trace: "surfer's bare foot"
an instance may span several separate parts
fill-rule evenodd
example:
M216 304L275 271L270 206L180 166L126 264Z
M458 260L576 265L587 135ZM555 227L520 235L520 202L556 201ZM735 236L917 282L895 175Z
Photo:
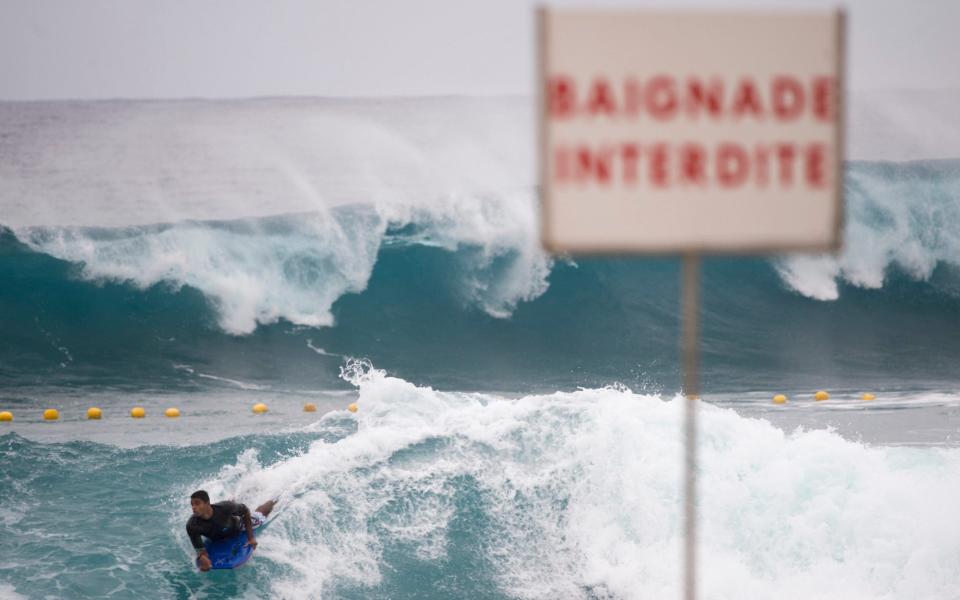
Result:
M255 510L260 513L265 517L269 515L272 510L277 502L277 500L270 500L257 507Z

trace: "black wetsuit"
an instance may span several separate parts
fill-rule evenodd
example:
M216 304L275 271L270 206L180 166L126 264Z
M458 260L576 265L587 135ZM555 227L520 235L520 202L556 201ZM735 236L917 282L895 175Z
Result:
M245 504L227 501L212 504L213 513L210 519L204 519L194 515L188 521L186 528L189 537L194 548L198 550L204 548L201 536L205 536L212 540L217 540L232 536L243 530L243 517L251 513Z

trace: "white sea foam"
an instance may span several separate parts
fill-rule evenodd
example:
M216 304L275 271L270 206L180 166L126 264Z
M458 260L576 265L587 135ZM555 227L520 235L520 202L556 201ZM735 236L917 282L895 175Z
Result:
M239 335L281 318L305 326L328 326L334 321L329 308L338 297L365 289L387 229L417 225L409 241L463 252L458 284L465 300L496 317L509 316L518 304L544 294L551 263L538 244L532 100L521 98L480 99L444 98L403 100L285 100L0 104L0 190L2 221L37 250L83 264L83 276L147 286L160 282L197 287L217 306L223 330ZM955 178L932 175L889 177L851 165L848 175L846 245L840 257L792 257L775 263L787 286L820 301L839 298L839 281L867 288L881 288L891 268L900 268L919 280L928 279L938 263L960 265L960 206ZM944 133L957 103L950 94L861 94L854 99L851 158L898 160L958 156L954 138ZM286 231L272 235L254 227L245 231L222 223L259 223L252 219L296 214ZM364 207L360 222L346 222L336 207ZM127 232L109 240L83 227Z
M27 597L19 594L16 592L15 587L7 583L0 582L0 598L7 600L26 600Z
M533 300L545 291L551 262L529 231L534 228L535 215L526 197L508 194L491 199L461 198L410 212L410 205L369 207L357 206L280 217L222 222L192 222L117 230L35 227L17 229L17 237L35 249L81 265L80 275L93 281L130 283L144 289L160 283L177 288L186 285L200 290L216 309L222 329L233 334L248 334L258 326L283 319L298 325L314 327L333 325L332 304L343 295L365 290L389 226L400 228L414 223L420 230L404 243L415 244L423 236L457 254L461 263L456 274L464 301L498 317L508 316L519 302Z
M347 374L360 385L358 413L332 413L316 426L324 428L355 417L359 429L336 443L316 442L306 453L263 468L252 452L202 485L219 497L265 497L283 489L282 508L274 525L263 533L262 557L286 567L272 592L284 598L317 598L333 586L376 586L385 580L384 548L399 544L421 561L442 561L455 541L448 536L453 518L466 502L482 515L473 543L492 568L490 575L504 593L519 598L670 597L679 596L680 518L681 399L664 400L613 388L510 399L489 395L436 392L355 364ZM729 410L703 405L701 443L701 598L830 598L953 598L960 579L960 525L951 512L960 500L960 454L957 450L872 447L823 431L785 433L765 421L744 418Z
M223 330L239 335L280 319L311 327L332 325L331 304L342 296L365 289L387 229L417 226L409 241L463 251L459 285L465 301L499 317L508 316L518 303L536 298L546 290L550 263L538 242L534 196L532 143L520 143L517 132L529 130L530 106L523 100L448 99L415 101L372 101L276 100L221 102L110 103L0 106L3 127L9 132L0 153L18 159L0 163L0 195L4 202L2 221L32 248L82 265L82 276L95 280L129 282L143 288L162 282L198 288L215 305Z
M373 215L348 215L340 220L319 212L284 219L205 223L188 222L170 226L136 228L108 232L68 228L28 228L17 232L21 239L39 250L82 265L82 276L93 280L130 282L142 288L163 282L176 287L188 285L200 290L216 307L224 331L237 334L252 332L258 323L272 323L283 317L294 323L313 326L330 325L334 322L328 308L343 294L365 289L385 226Z
M960 163L902 167L870 165L848 165L846 190L847 214L843 251L837 256L796 255L777 261L777 268L786 284L806 296L820 300L836 300L840 295L838 283L842 281L861 288L880 289L894 267L919 281L928 281L940 263L960 268L960 179L957 175Z

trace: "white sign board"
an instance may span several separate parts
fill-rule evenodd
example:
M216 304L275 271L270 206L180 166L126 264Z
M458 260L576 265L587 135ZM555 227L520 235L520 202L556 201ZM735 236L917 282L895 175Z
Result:
M668 13L625 11L583 11L550 8L539 10L539 62L541 91L541 182L544 246L556 252L752 252L798 250L836 250L841 243L842 205L841 201L843 42L843 13Z

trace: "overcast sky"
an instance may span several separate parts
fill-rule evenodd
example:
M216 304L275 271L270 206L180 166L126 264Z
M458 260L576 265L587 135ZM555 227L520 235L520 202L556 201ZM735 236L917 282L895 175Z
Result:
M169 0L0 0L0 99L237 97L298 95L321 96L377 96L455 94L531 94L533 89L534 41L533 12L538 3L531 0ZM960 0L857 0L844 3L849 15L849 85L853 90L960 88ZM664 2L637 0L624 5L726 7L745 4L711 0ZM750 6L802 8L837 6L820 0L769 0L752 2ZM563 3L585 7L589 0Z

